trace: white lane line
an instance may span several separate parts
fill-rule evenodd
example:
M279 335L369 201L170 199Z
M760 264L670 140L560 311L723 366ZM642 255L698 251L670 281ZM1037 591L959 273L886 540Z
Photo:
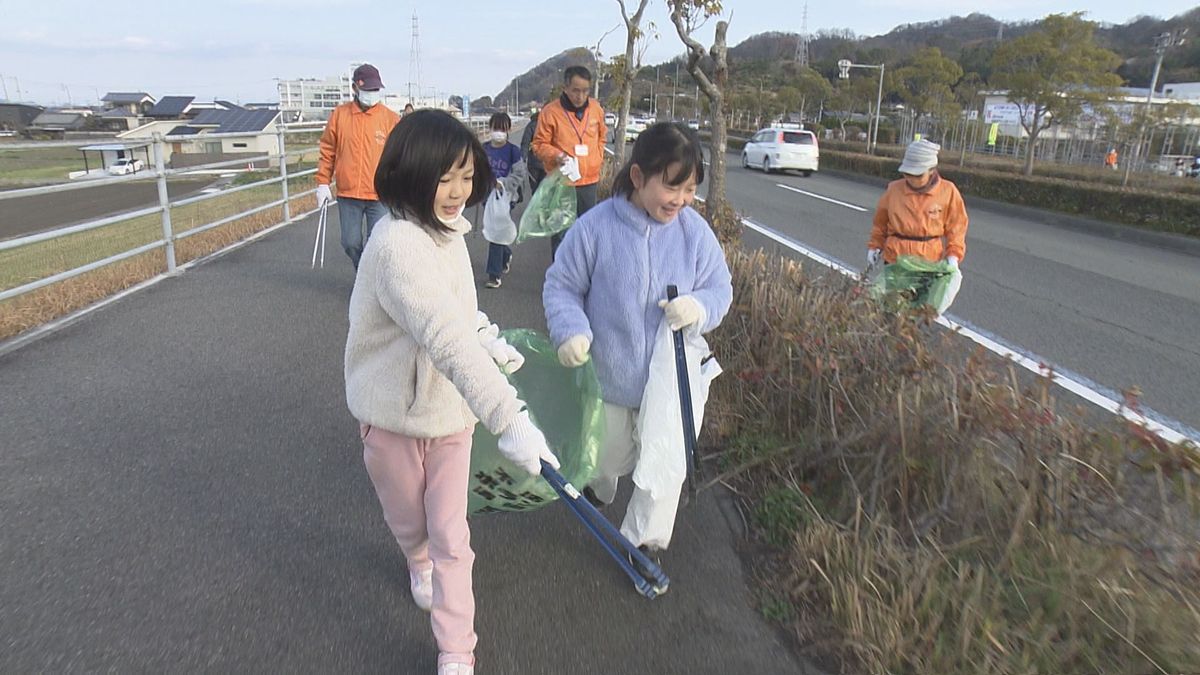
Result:
M844 202L821 195L783 184L776 183L777 187L831 203L861 212L867 212L866 208Z
M1086 382L1086 378L1054 365L1033 353L1018 347L1005 345L1002 339L951 315L945 315L936 320L939 324L960 334L1005 359L1011 361L1037 375L1050 377L1054 383L1105 410L1144 427L1170 443L1200 443L1200 433L1184 424L1147 408L1142 413L1129 409L1113 396L1102 393L1100 385ZM743 218L741 222L747 227L821 264L851 277L858 277L861 273L840 261L803 245L772 229Z

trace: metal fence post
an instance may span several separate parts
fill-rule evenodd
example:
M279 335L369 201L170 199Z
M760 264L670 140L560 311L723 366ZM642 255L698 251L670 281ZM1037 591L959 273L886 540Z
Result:
M157 185L162 224L163 237L165 245L167 273L174 273L176 269L176 260L173 231L170 212L170 201L165 172L164 147L164 139L162 133L153 133L154 158L157 175Z
M280 167L280 172L282 189L283 207L283 222L287 223L291 221L291 215L289 193L287 158L285 144L285 130L281 127L277 127L277 138Z

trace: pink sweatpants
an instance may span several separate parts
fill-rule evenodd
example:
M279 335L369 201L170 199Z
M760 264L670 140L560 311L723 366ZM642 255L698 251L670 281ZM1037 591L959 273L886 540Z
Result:
M453 435L434 439L410 438L380 428L363 425L360 429L364 446L364 461L382 507L386 522L406 557L409 571L433 568L432 628L440 651L439 663L453 662L472 663L477 637L473 627L475 608L472 585L473 554L467 520L467 498L472 430L468 429Z

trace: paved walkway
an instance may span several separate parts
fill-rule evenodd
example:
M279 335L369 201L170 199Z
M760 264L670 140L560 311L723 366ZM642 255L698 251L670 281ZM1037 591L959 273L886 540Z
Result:
M338 247L336 217L331 217L326 270L308 269L314 224L311 218L112 305L42 340L0 358L0 668L6 672L148 671L433 673L436 651L426 616L411 603L401 555L388 533L361 461L356 425L345 408L341 367L351 269ZM737 551L741 521L725 498L711 491L682 513L674 546L663 562L672 578L671 592L654 602L642 599L561 504L528 514L480 516L471 520L475 544L480 673L805 673L757 611ZM545 241L518 247L513 272L500 291L481 290L484 309L505 326L543 327L539 281L550 258ZM471 239L476 262L482 260L484 241Z

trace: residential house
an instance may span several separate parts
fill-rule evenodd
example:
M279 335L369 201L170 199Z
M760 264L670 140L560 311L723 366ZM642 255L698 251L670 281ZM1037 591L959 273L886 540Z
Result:
M109 110L117 108L122 108L134 115L144 115L153 107L156 101L154 97L144 92L109 92L101 99L105 109Z
M235 110L204 110L191 119L181 120L155 120L128 132L117 134L122 141L149 140L160 134L165 138L164 159L172 167L194 166L239 157L255 157L277 152L278 140L275 131L280 122L281 113L277 110L249 110L240 108ZM204 137L214 134L226 134L239 133L245 135L209 139ZM254 162L258 166L267 166L265 159Z
M41 134L62 137L68 132L83 130L87 122L87 116L78 112L62 112L55 110L47 110L39 114L27 127L27 131L37 134Z
M0 130L21 132L30 125L43 111L44 107L26 103L5 102L0 104Z
M124 108L114 108L103 112L93 118L93 127L98 130L107 131L118 133L130 130L137 127L141 118L137 115L129 112Z

